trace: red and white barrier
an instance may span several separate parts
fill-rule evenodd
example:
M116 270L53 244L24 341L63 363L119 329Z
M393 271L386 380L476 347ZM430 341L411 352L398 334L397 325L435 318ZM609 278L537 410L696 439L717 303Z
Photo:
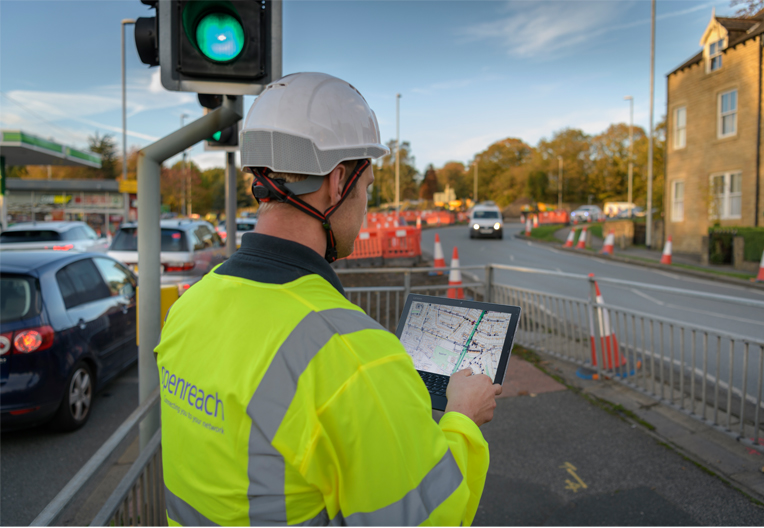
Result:
M601 253L609 255L613 255L614 251L614 232L615 231L611 230L606 237Z
M576 246L575 249L585 249L586 247L587 228L583 227L582 229Z
M603 359L602 369L611 370L621 367L626 364L626 359L620 355L619 348L616 336L610 325L609 314L607 309L600 306L605 304L598 285L594 280L594 285L596 294L595 299L596 304L599 305L596 309L601 348ZM598 364L595 338L594 317L590 315L590 334L592 358L592 364L597 367ZM593 277L593 273L588 276Z
M464 290L460 287L462 283L461 271L458 269L454 269L459 267L459 259L457 247L454 247L449 278L449 286L460 286L457 288L448 288L447 298L464 299Z
M672 263L672 240L671 236L669 236L665 246L659 263L669 265Z
M565 243L564 242L563 247L570 248L572 248L574 244L575 233L575 229L571 229Z

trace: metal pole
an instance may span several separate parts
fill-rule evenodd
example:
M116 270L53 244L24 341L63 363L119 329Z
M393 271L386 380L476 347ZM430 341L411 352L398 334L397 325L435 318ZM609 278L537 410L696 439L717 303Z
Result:
M557 155L558 163L558 211L562 211L562 197L563 187L562 183L563 173L563 159L561 155Z
M0 180L2 180L0 183L0 225L3 231L8 228L7 221L7 217L6 188L7 183L6 176L5 157L0 155Z
M624 99L630 101L630 113L629 136L629 148L628 181L628 199L627 197L628 205L628 217L631 218L633 213L632 209L633 195L633 96L625 96Z
M400 213L400 142L399 119L399 104L401 95L399 92L396 96L396 155L395 178L395 203L396 213Z
M473 200L476 205L478 202L478 160L476 156L474 163L474 185Z
M236 250L236 222L237 200L237 184L235 160L235 152L226 152L225 194L226 228L226 253L228 257L232 256Z
M181 195L182 193L181 212L182 216L186 216L186 173L186 152L185 148L182 155L181 172ZM185 118L190 116L185 113L181 113L180 118L180 125L183 129Z
M123 143L122 180L127 181L127 155L126 110L126 67L125 44L125 26L129 24L135 24L135 20L131 19L123 19L121 22L121 53L122 75L122 135ZM129 193L123 193L124 207L123 218L123 222L129 221Z
M649 125L648 148L648 169L647 188L646 219L646 245L649 249L652 244L652 200L653 166L653 121L654 99L654 81L655 59L655 19L656 1L652 0L651 19L651 54L650 77L650 110Z
M226 96L222 106L179 130L142 149L138 154L138 262L140 273L139 318L139 401L144 402L159 384L159 380L154 352L160 337L160 325L163 315L160 311L160 243L161 239L160 218L160 166L162 162L210 136L215 132L233 124L243 117L243 98L232 99ZM146 446L159 426L159 410L155 409L140 426L140 449Z

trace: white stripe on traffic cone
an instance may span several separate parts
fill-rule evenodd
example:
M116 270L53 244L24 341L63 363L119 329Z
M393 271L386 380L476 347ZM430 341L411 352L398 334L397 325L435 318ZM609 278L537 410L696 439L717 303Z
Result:
M583 227L580 234L577 244L575 248L578 249L585 249L586 247L587 228Z
M668 265L672 264L672 240L671 236L669 236L663 251L660 261L660 263Z
M606 238L601 252L604 254L613 255L614 249L614 231L611 229Z
M461 286L462 282L461 271L457 268L460 266L459 261L458 251L457 247L454 247L449 278L449 286ZM449 288L447 295L448 298L464 299L464 294L463 289L460 287L458 288Z
M568 248L572 248L574 244L575 233L575 229L571 229L568 236L566 241L563 246L564 247Z
M441 242L438 234L436 232L435 236L434 251L434 268L445 268L446 264L444 258ZM437 274L442 275L444 271L438 271Z

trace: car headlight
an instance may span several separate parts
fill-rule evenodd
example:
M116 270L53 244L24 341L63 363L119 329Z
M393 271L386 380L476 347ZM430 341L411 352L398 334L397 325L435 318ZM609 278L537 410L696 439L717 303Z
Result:
M473 225L473 229L476 230L478 230L480 226L478 226L480 225L476 223Z
M498 223L495 223L493 227L494 227L494 230L499 230L501 228L501 224L497 222Z

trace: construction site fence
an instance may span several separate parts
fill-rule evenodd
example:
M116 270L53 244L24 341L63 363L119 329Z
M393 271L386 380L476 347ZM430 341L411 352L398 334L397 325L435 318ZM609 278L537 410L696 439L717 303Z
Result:
M485 266L464 266L458 268L467 280L461 285L412 286L411 274L444 272L438 268L338 269L337 274L367 273L400 275L400 285L352 287L345 289L346 297L391 332L395 331L407 296L411 293L446 296L449 289L462 288L466 298L516 306L522 308L514 343L576 363L595 380L609 379L621 383L734 438L744 445L763 453L762 438L762 385L764 381L764 339L740 335L596 302L595 277L519 267L492 264ZM166 525L160 434L158 429L90 524L91 526ZM159 401L159 388L140 405L31 524L35 526L61 525L65 514L74 503L82 500L82 493L114 458L139 423ZM568 297L497 282L493 277L498 270L547 275L587 281L591 293L588 299ZM596 277L600 282L760 308L764 308L764 302L601 277Z
M570 212L563 210L558 211L547 211L535 213L521 213L521 222L523 223L528 219L533 220L534 216L540 225L549 224L568 224L570 221Z

